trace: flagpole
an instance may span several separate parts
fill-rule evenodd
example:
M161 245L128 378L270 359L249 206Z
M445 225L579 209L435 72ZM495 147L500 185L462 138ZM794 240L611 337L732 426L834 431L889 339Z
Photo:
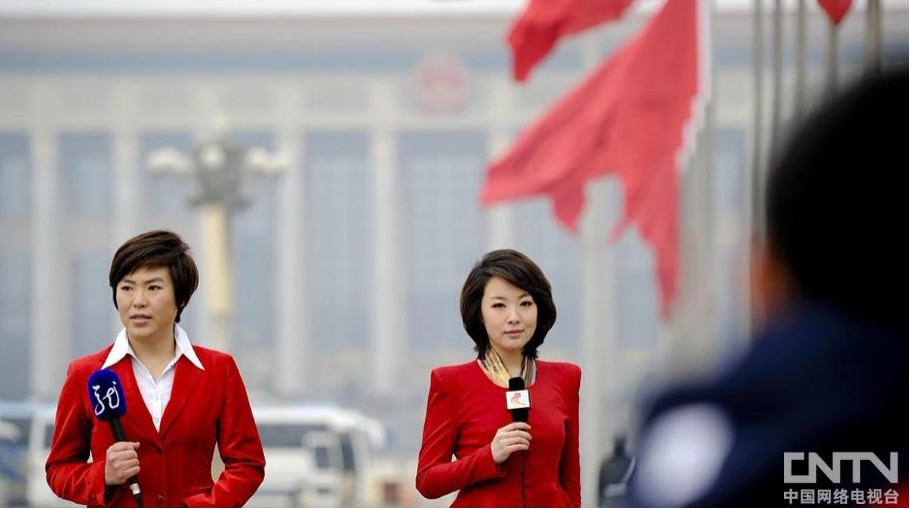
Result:
M826 67L827 73L826 79L825 96L831 96L836 91L839 73L838 64L838 55L839 51L838 42L838 25L829 19L828 21Z
M714 110L711 92L714 81L710 39L712 34L713 0L696 0L698 51L698 98L694 103L689 129L692 133L684 143L678 163L683 170L678 172L680 268L679 297L674 306L670 322L662 324L657 356L661 365L666 367L666 381L685 376L687 370L709 367L718 349L718 329L715 315L716 307L716 230L714 188ZM688 355L683 363L681 355Z
M882 61L882 44L881 21L882 19L881 0L868 0L866 15L866 44L865 63L866 71L872 73L876 73L881 71Z
M748 183L749 195L748 227L749 231L747 237L749 244L748 254L750 261L755 252L755 244L763 241L763 232L764 228L761 211L762 195L762 165L763 159L762 155L763 101L763 85L764 53L763 46L764 18L763 0L755 0L753 14L753 93L754 97L753 124L751 137L752 141L752 158L749 173ZM746 303L744 313L746 330L750 329L754 318L751 314L752 307L750 290L745 297Z
M697 32L704 38L709 38L704 48L700 43L699 72L701 76L699 87L704 101L704 121L699 142L696 146L702 157L701 171L703 176L703 233L705 240L704 261L706 265L703 275L704 306L702 323L704 336L712 347L712 352L716 354L719 347L719 333L716 316L717 304L717 286L716 253L717 249L715 184L716 180L714 159L715 151L714 130L715 126L713 92L715 67L713 63L713 43L710 39L714 33L714 2L710 0L698 3L699 23L704 23ZM697 119L698 112L693 112L693 120ZM693 129L700 127L693 121Z
M614 245L608 238L608 227L615 219L606 213L612 202L606 179L591 180L586 186L586 209L581 221L582 354L583 380L581 386L581 469L582 507L592 507L597 505L598 468L606 452L605 442L616 430L621 404L618 387L616 333L614 294L615 290ZM588 72L596 66L600 58L594 34L589 33L581 38L583 68ZM603 409L607 409L611 422L602 423Z
M581 220L581 278L582 304L581 323L583 356L580 362L583 374L580 392L581 408L581 423L580 432L582 507L593 507L597 505L598 468L606 452L606 439L615 433L623 408L617 388L619 377L616 372L620 364L617 360L615 306L614 247L608 239L608 226L616 218L607 213L608 206L615 201L616 193L609 193L609 180L591 180L586 186L586 210ZM609 422L604 422L603 415L609 416Z
M806 0L798 0L797 6L796 29L796 47L795 106L795 117L800 120L805 113L806 57L807 50L806 33L807 27Z
M782 99L782 76L783 72L782 65L782 27L783 23L782 0L774 0L773 7L772 46L772 111L769 155L772 160L776 156L780 142Z
M754 4L753 47L753 69L754 75L753 86L754 100L752 146L752 168L750 181L751 185L751 219L753 230L760 234L763 230L760 209L762 198L762 183L763 117L764 46L764 15L763 0L756 0Z
M753 90L754 100L752 142L752 159L750 180L751 196L751 222L753 231L760 235L763 230L760 209L762 198L762 145L763 115L764 47L763 35L764 29L764 12L762 0L754 1L753 22Z

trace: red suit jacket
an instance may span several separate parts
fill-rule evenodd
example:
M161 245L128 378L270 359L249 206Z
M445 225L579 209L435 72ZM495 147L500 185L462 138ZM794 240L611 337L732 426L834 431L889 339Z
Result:
M436 368L432 372L422 444L418 460L416 483L418 491L427 498L437 498L457 490L458 494L452 507L522 506L521 454L515 452L499 466L493 460L490 444L497 430L513 420L506 406L505 389L489 380L475 360L464 364ZM530 448L525 454L525 502L528 507L581 506L578 414L581 370L575 364L537 360L537 380L528 388L531 402L529 417L532 438Z
M200 370L182 355L177 362L172 393L157 431L138 388L129 355L110 367L120 377L127 403L127 413L120 419L127 440L139 443L140 472L138 476L145 507L212 506L218 507L241 506L254 494L264 478L265 459L257 428L253 418L244 384L233 358L224 353L192 345L205 370ZM90 506L136 507L128 486L121 486L105 497L104 471L106 450L114 441L110 425L96 419L89 398L87 381L92 372L100 368L112 347L108 347L100 352L77 359L70 364L57 405L54 435L46 465L47 481L54 493L65 499ZM225 469L216 483L212 478L212 462L216 441Z

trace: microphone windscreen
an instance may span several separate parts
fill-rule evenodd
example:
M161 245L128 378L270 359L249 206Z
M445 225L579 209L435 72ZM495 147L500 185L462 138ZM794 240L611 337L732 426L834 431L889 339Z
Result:
M89 398L95 414L101 420L109 421L125 414L126 410L126 401L121 382L116 372L108 369L102 369L92 373L88 380L88 388Z
M528 407L520 408L511 408L510 412L512 415L513 421L520 422L528 422L529 412ZM511 377L509 380L509 392L507 395L512 393L512 391L525 391L525 382L523 378L519 377ZM521 398L520 394L516 392L515 396L520 400ZM507 407L511 406L507 401ZM524 403L527 405L530 403L526 402Z
M525 380L521 377L511 377L509 380L509 391L521 390L525 390Z

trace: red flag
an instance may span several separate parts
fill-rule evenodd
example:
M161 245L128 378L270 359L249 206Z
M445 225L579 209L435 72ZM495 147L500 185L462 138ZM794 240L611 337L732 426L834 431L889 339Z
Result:
M633 0L530 0L526 8L512 26L508 36L508 41L512 49L513 57L513 72L515 80L524 81L533 67L549 53L559 38L578 32L590 27L620 17Z
M614 172L619 178L625 194L624 216L614 230L614 236L631 224L636 224L645 240L655 249L662 311L666 318L678 290L678 161L686 127L699 91L699 53L697 0L668 0L638 35L603 64L521 135L513 147L503 156L488 167L481 200L486 205L519 197L542 194L550 195L558 221L575 231L583 205L585 183L589 178Z
M834 24L838 25L845 15L851 4L851 0L818 0L819 4Z

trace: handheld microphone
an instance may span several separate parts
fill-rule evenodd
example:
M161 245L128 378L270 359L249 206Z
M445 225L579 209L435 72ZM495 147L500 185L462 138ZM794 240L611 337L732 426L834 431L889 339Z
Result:
M519 377L511 377L509 380L509 391L506 393L507 397L507 407L512 415L513 422L527 422L529 417L530 400L528 391L525 388L525 382L523 378Z
M529 417L530 402L529 393L525 388L525 382L523 378L519 376L509 378L509 389L506 393L507 407L512 415L513 422L527 422ZM520 459L521 499L523 508L527 507L525 488L526 466L525 455L525 451L521 451Z
M126 401L121 382L116 372L108 369L103 369L93 372L88 381L89 398L96 416L100 420L107 421L110 425L116 442L127 441L119 418L126 413ZM137 477L133 475L128 480L130 489L139 507L143 507L142 496Z

